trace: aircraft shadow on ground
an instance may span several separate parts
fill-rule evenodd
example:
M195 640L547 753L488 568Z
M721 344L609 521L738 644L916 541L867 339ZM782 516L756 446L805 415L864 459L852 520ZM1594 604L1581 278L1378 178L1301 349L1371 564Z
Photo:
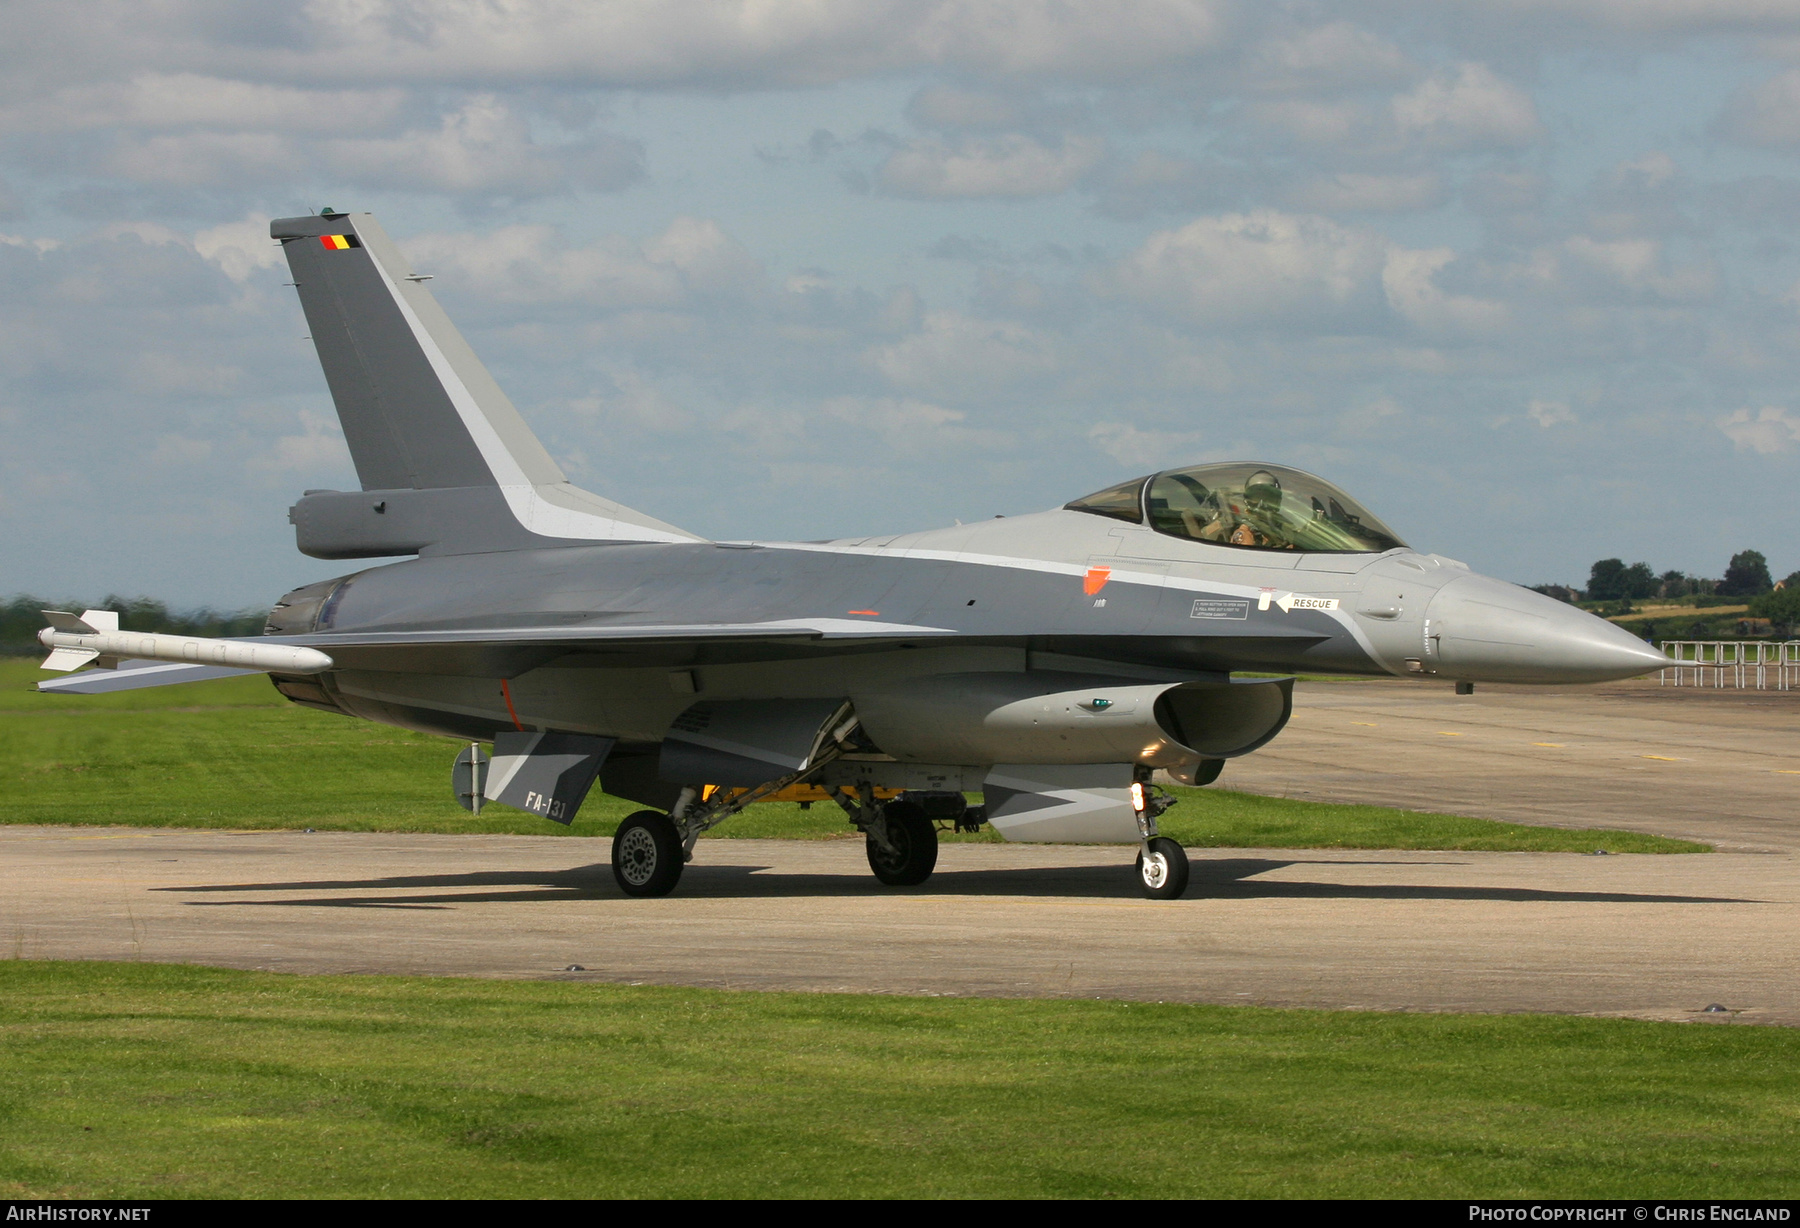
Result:
M1132 864L939 871L924 885L913 888L885 888L866 874L780 873L767 866L695 863L687 868L676 891L676 898L721 899L929 896L980 896L1133 900L1138 898ZM195 894L308 893L304 896L275 899L185 900L193 906L234 907L248 906L431 909L483 903L529 903L623 898L606 863L562 870L477 872L345 880L305 880L154 888L158 891ZM1195 861L1187 900L1229 899L1407 900L1701 904L1752 903L1742 898L1588 890L1555 890L1519 887L1386 883L1342 883L1265 879L1259 876L1299 865L1455 865L1459 862L1239 858ZM370 891L417 893L371 896Z

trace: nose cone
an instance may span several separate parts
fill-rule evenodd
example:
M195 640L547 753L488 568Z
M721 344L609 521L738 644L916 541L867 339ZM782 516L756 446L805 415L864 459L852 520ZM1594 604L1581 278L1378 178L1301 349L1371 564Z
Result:
M1531 683L1590 683L1634 677L1667 664L1664 653L1618 627L1580 609L1508 583L1473 574L1447 583L1433 598L1426 612L1429 651L1437 656L1436 672L1459 680Z

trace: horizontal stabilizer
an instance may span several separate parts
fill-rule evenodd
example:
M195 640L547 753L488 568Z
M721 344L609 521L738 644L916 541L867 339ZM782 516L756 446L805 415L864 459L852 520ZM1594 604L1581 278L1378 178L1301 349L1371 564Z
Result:
M485 798L565 824L571 824L616 740L612 738L552 732L496 733L493 756L483 787Z
M47 693L89 695L148 688L252 674L259 671L204 665L145 662L134 662L113 670L92 670L69 677L38 682L36 690Z

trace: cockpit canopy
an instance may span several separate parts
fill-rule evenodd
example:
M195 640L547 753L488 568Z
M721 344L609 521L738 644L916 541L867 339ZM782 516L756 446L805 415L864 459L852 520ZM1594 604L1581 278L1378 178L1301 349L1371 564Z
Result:
M1281 466L1251 463L1221 463L1170 470L1115 486L1067 504L1067 508L1141 524L1147 521L1154 530L1178 538L1250 549L1334 553L1377 553L1405 545L1388 527L1340 489L1309 473Z

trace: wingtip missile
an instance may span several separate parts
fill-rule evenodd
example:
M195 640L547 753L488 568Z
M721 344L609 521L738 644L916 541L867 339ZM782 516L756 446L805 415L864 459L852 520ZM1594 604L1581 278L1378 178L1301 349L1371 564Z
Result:
M248 641L124 631L117 630L117 612L89 610L79 617L66 611L41 611L49 625L38 634L39 643L51 650L41 668L67 673L93 662L109 668L123 658L221 666L272 673L316 674L332 668L333 661L327 654L311 648L290 645L253 643Z

